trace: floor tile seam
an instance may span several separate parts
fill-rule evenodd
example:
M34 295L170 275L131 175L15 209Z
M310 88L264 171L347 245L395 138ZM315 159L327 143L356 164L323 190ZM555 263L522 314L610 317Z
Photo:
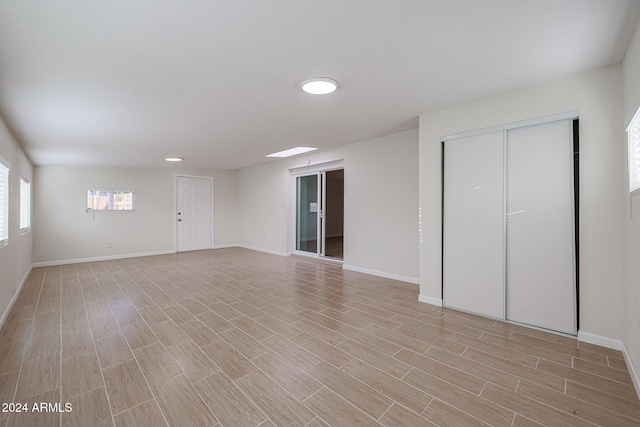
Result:
M516 417L517 419L518 414L514 412L511 423L511 427L513 427L515 423Z
M314 324L319 327L326 329L327 329L328 333L335 333L339 335L345 339L340 342L340 344L343 343L348 340L352 340L352 338L342 334L339 329L337 330L333 330L325 327L319 324L308 319L302 319L301 321L295 322L291 325L302 331L301 333L305 333L314 337L322 341L326 342L326 341L312 333L305 330L301 327L300 326L296 326L295 323L299 323L303 320L305 320ZM331 345L333 344L331 344L327 342L327 344ZM297 336L301 334L299 334L294 335Z
M508 376L518 380L518 384L522 378L521 376L505 370L484 363L462 355L458 355L475 364L480 365L490 371L497 371L496 374L504 374ZM488 382L493 383L493 381L478 376L461 368L452 365L446 362L443 362L430 356L427 351L423 354L424 356L453 368L457 369L472 376L476 377L480 379ZM527 368L526 364L521 366ZM432 347L440 348L436 346L432 346ZM442 349L444 351L448 351L443 349Z
M132 360L135 360L137 366L140 372L151 395L155 401L166 424L166 426L170 426L166 415L164 410L160 405L156 395L149 380L145 374L137 357L137 356L125 336L125 341L133 358L121 363L126 363ZM158 382L165 382L180 375L184 376L180 368L181 373L165 379ZM109 401L110 411L112 414L113 421L115 426L115 415L113 414L113 410L110 403ZM155 334L147 324L147 326L155 336ZM118 365L113 365L108 368L110 368ZM133 407L137 406L140 404L145 403L143 402ZM158 343L162 344L158 339ZM106 381L105 383L105 391L106 389ZM192 384L187 380L190 385ZM126 409L128 410L134 407ZM119 412L121 413L127 410ZM148 401L152 399L146 400Z
M95 350L91 350L81 353L74 354L70 356L66 357L62 357L62 355L61 353L61 362L77 357L89 354L93 352L95 352ZM65 350L61 348L61 351L63 354L64 351ZM61 347L62 347L63 344L61 344ZM102 339L101 337L99 340ZM106 338L108 337L103 337Z
M573 368L546 359L540 358L550 363L554 363L568 369L572 369L579 372L575 373L571 371L573 379L566 376L562 376L546 370L537 368L535 369L546 374L555 376L575 383L581 385L591 388L596 389L583 380L576 379L575 375L585 375L597 377L589 380L603 381L613 383L608 385L615 386L627 386L632 388L634 392L630 395L636 396L634 383L629 383L617 381L612 379L600 376L591 372L581 370Z
M542 330L533 328L527 328L518 324L507 323L507 328L512 332L512 336L515 334L526 338L530 338L536 340L540 340L550 344L576 349L581 349L579 346L580 342L576 337L569 337L552 331L546 332ZM575 345L569 345L561 342L560 338L565 338L574 342ZM509 325L518 326L517 328L509 329ZM549 337L541 336L541 334L549 334ZM592 350L582 349L582 350L590 352L595 352ZM531 330L524 330L529 329Z
M249 395L248 396L240 386L236 384L239 380L257 371L259 371L281 388L288 394L290 398L301 404L308 410L316 416L319 416L313 411L303 402L306 398L304 399L299 399L292 393L283 386L280 382L257 365L253 365L257 368L256 369L240 377L235 380L231 380L238 389L265 415L266 419L270 420L270 418ZM326 386L320 382L321 387L310 395L306 397L308 397L314 394L319 390ZM311 375L304 369L300 368L306 375ZM227 377L226 373L222 373Z
M525 380L546 388L550 390L557 391L540 382L537 382L534 380L523 377L519 374L514 373L507 370L501 369L491 365L487 365L486 363L470 358L466 356L462 356L469 360L474 361L474 362L488 367L515 377L518 379L518 385L521 380ZM541 370L522 364L518 364L518 367L525 369L529 369L533 371L538 371L543 373L546 375L551 375L559 379L566 380L566 378L556 375L546 371ZM509 362L513 362L511 359L502 358ZM498 356L493 356L491 353L490 356L495 357L500 357ZM499 385L490 381L492 384ZM475 349L479 352L480 350Z
M489 334L494 335L492 331L486 330L493 327L487 323L479 322L475 320L449 313L445 313L440 319L446 319L460 326L472 329L476 329L484 334Z
M499 344L492 343L484 341L481 341L485 344L490 345L495 347L499 347L500 350L505 350L518 353L537 358L538 362L536 365L536 370L540 360L542 359L546 361L558 364L565 367L569 367L568 365L550 360L547 358L536 353L527 352L516 348L509 347ZM489 353L488 351L477 348L473 346L467 346L477 351L502 359L510 360L510 359L493 353Z
M471 394L477 397L481 397L480 393L475 393L452 382L445 378L435 375L423 370L418 367L411 365L414 369L420 371L424 375L429 376L427 377L432 377L440 381L444 382L453 387L457 390L467 393ZM484 380L480 379L480 381L484 383L481 391L483 391L485 386L489 381ZM403 377L403 381L405 381L404 377L405 379L409 375L411 371ZM496 385L498 384L490 383ZM436 397L438 396L433 396Z
M637 418L615 410L602 404L593 402L572 394L567 394L565 390L565 395L569 397L580 401L589 405L595 406L601 408L628 418L632 420L640 422L640 414ZM632 401L600 391L601 390L593 388L586 386L595 391L606 394L609 398L621 400L637 404L640 410L640 401ZM573 381L567 379L567 383Z
M457 325L463 327L467 329L472 329L477 331L481 333L476 339L476 337L463 332L454 330L449 327L445 326L437 325L427 322L423 322L418 319L412 319L419 322L425 323L425 326L428 326L442 329L447 332L449 332L452 334L448 337L441 336L443 338L448 340L456 334L462 335L462 336L474 339L479 340L486 331L477 330L471 327L466 326L462 325ZM402 326L411 327L409 328L418 329L415 326L404 323L402 320L390 319L401 323L396 329ZM430 333L431 335L440 336L432 333Z
M351 339L347 337L345 337L341 334L338 334L346 338L336 345L332 344L318 336L310 332L301 329L302 332L293 336L289 338L284 338L287 339L293 342L296 344L298 344L292 339L299 336L303 334L305 334L314 338L320 341L325 344L329 345L335 349L345 353L350 354L350 353L344 350L339 347L338 346ZM307 350L310 351L312 350Z
M427 355L423 355L419 353L414 352L409 349L405 349L407 350L420 355L424 357L427 357L433 361L440 363L458 371L473 378L473 379L483 383L483 390L487 383L495 384L490 381L476 375L472 374L454 366L447 364L436 359L432 358ZM450 381L438 376L432 374L424 370L419 367L409 363L395 357L398 360L403 362L408 365L425 373L433 376L453 385L466 391L470 392L479 396L481 392L477 393L474 393L455 384ZM519 376L510 373L505 371L499 370L508 374L515 377L520 378ZM493 368L488 365L484 365L490 368Z
M356 301L360 304L364 305L377 311L377 310L386 311L392 316L388 317L384 317L382 318L389 320L390 320L395 316L399 314L395 313L389 312L387 310L381 309L366 303ZM366 312L374 316L383 317L372 312ZM358 307L349 307L359 309L362 311L365 311Z
M564 355L579 359L596 364L603 366L607 366L605 363L598 363L584 358L579 356L572 352L559 351L554 348L551 348L543 345L539 345L536 343L524 343L517 341L512 340L512 338L508 338L513 342L518 344L530 346L543 349ZM601 353L594 352L587 350L566 346L548 341L549 345L553 345L563 350L566 349L580 350L586 353L598 355L607 357Z
M435 344L431 344L409 336L398 331L388 329L382 326L374 325L371 324L366 327L359 330L370 334L379 338L375 333L370 331L366 330L366 328L372 326L380 328L385 330L388 332L395 332L400 335L401 335L407 339L415 341L422 344L427 345L430 347L435 346ZM401 349L405 349L413 351L417 353L421 353L419 351L413 350L398 342L387 340L393 344L397 345L401 347ZM442 339L448 340L446 337ZM424 352L428 351L428 348L424 351ZM385 337L381 339L386 339Z
M593 409L601 408L605 410L623 417L627 418L631 421L634 421L640 423L640 415L636 418L625 413L623 413L600 404L589 401L573 395L568 394L564 393L567 397L580 401L588 406L592 406L597 407ZM608 395L614 398L617 396ZM640 403L640 402L634 402L636 403ZM627 399L622 399L625 400Z
M343 401L347 404L354 408L361 413L377 422L377 419L367 413L335 391L326 385L321 383L322 387L300 402L306 406L314 415L330 426L333 425L329 421L325 420L318 414L312 410L308 408L304 401L309 399L323 389L325 389ZM384 412L385 412L390 408L386 408ZM391 404L389 407L393 406Z
M64 400L67 401L71 399L76 398L84 394L92 392L101 388L105 388L105 394L106 392L106 385L103 383L102 385L93 388L70 396L66 396L65 395ZM62 391L61 393L61 398L62 396Z
M526 397L519 394L517 392L513 393L517 395L521 398L523 398L526 400L531 400L539 404L552 409L563 413L579 420L584 421L589 425L596 426L600 426L600 424L597 424L582 416L577 415L575 412L568 412L568 411L552 405L548 404L536 399L535 396L531 397ZM608 408L603 408L609 411L627 418L632 421L634 421L634 419L618 412L612 410ZM588 402L586 401L582 401L588 405L593 405ZM526 417L526 416L516 411L515 412L522 416ZM594 405L595 406L601 406L599 405Z
M400 379L389 374L377 367L359 359L354 358L367 365L370 369L374 369L382 373L392 377L398 381L400 381L404 386L421 393L427 396L431 399L429 402L430 403L434 396ZM417 412L411 409L407 406L402 403L391 396L386 392L366 383L362 380L358 380L372 389L385 396L397 404L416 414L420 415L428 406L429 404L427 403L421 412ZM338 369L345 374L350 375L341 368Z
M248 395L240 385L238 385L239 380L257 371L259 371L275 384L283 390L290 398L301 404L310 412L316 416L318 416L315 412L310 409L303 401L299 399L288 390L278 381L260 368L258 365L254 365L256 369L250 372L248 372L234 380L229 377L225 372L221 371L222 374L226 376L243 395L252 402L257 409L265 416L265 420L271 420L275 425L275 422L264 412L260 406L252 397ZM316 391L311 394L315 394Z
M122 411L113 414L114 424L115 422L115 418L125 413L133 410L147 403L152 402L156 403L159 409L159 405L156 400L155 396L151 398L135 405Z
M32 321L30 327L29 337L27 346L22 350L20 365L18 376L16 380L16 385L11 397L10 401L15 402L22 378L23 370L26 359L26 354L33 338L34 332L34 321ZM38 306L44 282L44 279L46 276L47 269L45 269L40 286L40 290L38 294L38 298L36 304L36 308L34 311L34 317ZM62 357L61 353L62 347L60 349L60 358Z
M392 313L395 315L399 315L407 317L416 320L419 316L425 313L413 311L409 309L403 310L403 307L397 307L390 303L379 303L379 306L372 306L375 308L381 309ZM390 305L392 307L386 307ZM391 309L393 307L395 311Z
M106 397L112 424L115 426L115 421L111 401L104 376L103 368L101 368L100 357L97 349L95 336L91 324L90 320L88 318L88 313L86 313L87 319L89 326L89 330L91 335L93 347L96 354L96 358L98 359L98 364L100 376L102 383L104 387L104 393ZM82 291L79 293L82 297L83 303L85 306L85 313L86 311L86 302L85 297ZM76 268L76 275L77 273L77 266Z
M365 387L387 399L392 402L387 409L388 410L395 400L390 398L374 388L365 383L359 379L344 371L339 368L336 369L342 373L342 374L347 376L351 379L356 381L360 385ZM335 394L343 398L344 400L349 401L342 393L334 388L330 385L323 381L321 377L309 371L315 367L315 366L305 372L321 384L325 387L330 390ZM366 414L372 418L378 420L374 416L368 413L363 409L359 408L355 403L349 402L355 407Z
M625 368L626 368L626 361L623 360L625 359L620 359L613 357L607 355L607 365L609 368L618 370L624 372L628 372L628 369L623 369L617 368L613 366L612 367L611 359L618 359L618 363L622 362L625 364Z
M370 324L377 325L377 321L394 321L393 318L389 319L384 318L371 313L368 313L353 307L349 307L346 311L346 313L352 314L352 315L370 323ZM350 312L354 311L358 311L357 310L364 312L362 313L366 313L371 316L377 317L376 322L372 322L369 320L359 316L356 314ZM402 322L398 322L399 324L396 328L400 326L402 326Z
M602 379L608 380L621 384L629 385L634 386L634 385L630 377L628 381L622 381L608 376L602 375L594 371L588 371L584 369L580 368L572 367L571 368L581 372L587 374L593 375ZM625 371L620 371L623 372Z
M355 359L356 357L350 353L343 350L331 344L319 339L320 338L314 337L321 341L337 350L338 350L349 355L351 358L349 361L340 366L338 366L326 359L324 357L310 349L307 348L290 339L288 340L299 346L305 350L311 353L322 361L317 363L310 368L311 369L319 364L323 362L327 363L339 369L340 368ZM299 368L306 371L307 369ZM302 335L299 334L295 336Z
M432 403L437 400L438 402L466 415L478 421L483 424L490 425L487 421L485 421L473 414L464 410L461 408L447 401L442 399L435 395L432 400L428 406L423 411L420 415L430 421L425 415ZM477 396L486 401L499 406L504 409L515 414L513 415L515 418L516 412L508 408L507 408L481 396Z

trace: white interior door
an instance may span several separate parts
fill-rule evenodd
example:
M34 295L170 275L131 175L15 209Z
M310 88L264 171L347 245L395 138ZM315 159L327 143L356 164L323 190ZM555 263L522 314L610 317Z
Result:
M504 255L504 206L503 131L446 141L444 145L444 262L443 268L444 282L444 304L449 307L496 318L504 319L504 278L505 274Z
M526 324L572 334L576 334L575 291L573 177L573 133L572 120L565 120L508 130L507 140L507 319Z
M177 248L178 252L208 249L212 248L212 225L213 221L212 204L212 178L202 178L177 176L177 212L176 216L177 220Z

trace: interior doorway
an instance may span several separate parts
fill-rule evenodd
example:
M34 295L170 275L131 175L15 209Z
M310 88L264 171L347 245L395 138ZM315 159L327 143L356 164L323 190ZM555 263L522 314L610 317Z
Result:
M316 171L295 176L296 202L295 252L300 254L317 256L339 260L343 260L344 236L344 169L334 169Z
M200 177L177 176L176 187L177 252L211 249L213 240L213 208L212 199L213 185L212 178Z

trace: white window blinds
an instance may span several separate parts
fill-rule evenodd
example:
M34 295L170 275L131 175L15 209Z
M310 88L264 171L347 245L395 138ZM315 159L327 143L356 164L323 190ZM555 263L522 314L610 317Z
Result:
M8 215L9 193L9 168L0 162L0 246L6 245L8 240Z
M629 160L629 191L632 192L635 190L640 189L640 109L639 108L627 129L629 141L629 148L628 152Z
M31 183L27 180L21 176L20 185L20 231L23 233L29 230L31 225Z

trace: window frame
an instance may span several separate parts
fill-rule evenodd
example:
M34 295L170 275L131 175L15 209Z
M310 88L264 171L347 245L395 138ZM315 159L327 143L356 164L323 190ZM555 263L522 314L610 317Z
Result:
M26 233L30 231L32 223L31 206L32 202L31 189L31 181L27 179L24 176L20 176L20 201L19 221L20 231L21 235ZM27 192L26 207L26 214L25 211L25 191ZM26 224L23 223L23 220L26 220Z
M6 162L0 157L0 248L8 245L9 241L9 215L10 193L10 164Z
M135 212L136 199L135 190L125 189L90 188L86 190L86 212L129 212L127 213ZM131 194L131 209L117 209L116 195L120 194ZM107 198L105 208L96 209L96 200L94 199L93 207L90 204L91 197ZM99 194L104 193L106 194Z

